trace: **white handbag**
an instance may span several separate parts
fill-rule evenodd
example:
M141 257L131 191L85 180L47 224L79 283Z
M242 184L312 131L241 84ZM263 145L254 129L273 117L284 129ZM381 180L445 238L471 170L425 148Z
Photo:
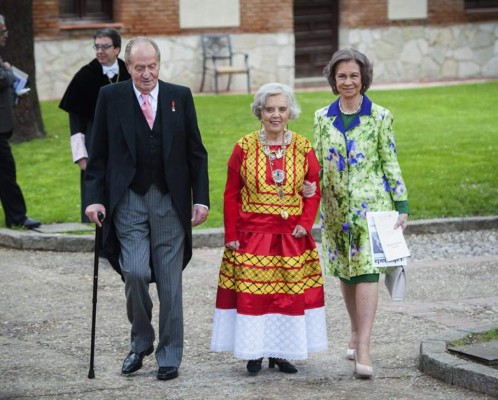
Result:
M398 266L396 267L387 267L385 275L385 284L390 294L393 301L401 301L405 300L407 282L406 281L406 274L404 266Z

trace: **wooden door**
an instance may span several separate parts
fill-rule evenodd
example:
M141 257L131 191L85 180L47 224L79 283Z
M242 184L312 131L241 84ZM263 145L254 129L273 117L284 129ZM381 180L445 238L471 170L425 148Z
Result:
M339 0L294 0L294 21L295 43L295 78L317 77L322 76L322 72L324 67L338 47L339 21Z

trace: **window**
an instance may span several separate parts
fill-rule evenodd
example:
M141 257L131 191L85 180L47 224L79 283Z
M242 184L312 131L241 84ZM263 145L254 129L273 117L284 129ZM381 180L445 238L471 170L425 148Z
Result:
M60 0L59 4L60 18L63 19L90 21L112 21L112 0Z
M473 9L481 9L494 8L498 8L498 0L465 0L464 3L464 7L466 10Z

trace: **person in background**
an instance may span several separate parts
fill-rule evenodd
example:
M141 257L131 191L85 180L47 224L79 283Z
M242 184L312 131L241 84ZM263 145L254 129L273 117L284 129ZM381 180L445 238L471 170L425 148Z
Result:
M257 374L262 368L263 357L269 357L269 368L277 366L282 373L297 373L297 368L287 360L305 360L310 353L327 349L327 338L324 299L323 278L317 250L311 231L320 202L320 190L316 187L314 195L304 199L300 192L305 179L312 185L319 181L319 165L310 142L302 136L288 129L288 121L297 118L300 111L290 87L279 83L267 83L260 88L253 99L252 112L261 123L261 129L242 137L236 144L229 160L224 202L225 249L219 275L211 348L214 351L230 351L238 358L246 360L248 373Z
M88 157L88 151L96 103L100 88L107 85L130 79L130 75L127 70L124 61L118 58L121 48L121 36L115 29L105 28L96 31L93 38L96 57L88 64L82 67L74 76L60 102L59 107L68 113L71 138L71 145L73 162L77 164L81 171L81 222L90 222L85 214L85 206L84 202L85 196L84 178Z
M28 217L26 205L24 197L20 187L17 182L16 170L16 166L10 145L8 141L11 137L13 133L15 120L13 111L15 96L13 85L15 78L11 64L3 60L0 53L0 198L5 216L5 223L8 228L15 227L20 227L30 229L38 228L42 222ZM8 36L8 31L4 16L0 14L0 49L5 47Z
M326 268L330 274L339 278L344 301L350 318L351 335L346 357L355 360L355 372L358 377L369 378L373 375L370 344L372 329L377 309L379 272L372 262L366 216L367 211L386 211L396 209L400 215L394 229L406 227L408 215L407 192L398 162L393 127L393 116L389 110L374 103L365 95L372 81L373 73L372 64L364 54L354 49L340 49L333 56L323 71L334 93L339 96L333 103L316 111L314 122L314 148L321 166L321 189L322 197L321 212L323 259Z
M104 216L103 237L103 251L113 266L120 271L124 280L127 313L131 328L130 350L123 363L121 371L123 375L129 375L142 368L143 358L154 351L155 332L151 322L152 302L149 292L149 284L155 279L159 301L159 334L155 355L158 366L157 377L160 381L177 378L183 352L182 271L192 257L192 227L203 223L208 216L209 190L207 154L201 139L192 94L188 88L159 80L160 52L156 42L147 38L136 38L129 42L125 51L125 61L132 80L102 87L97 104L85 180L87 187L87 216L100 226L99 212Z

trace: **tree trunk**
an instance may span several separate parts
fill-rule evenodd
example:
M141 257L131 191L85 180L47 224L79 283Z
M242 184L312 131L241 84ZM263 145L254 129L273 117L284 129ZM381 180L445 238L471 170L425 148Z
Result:
M5 18L9 36L5 48L2 52L3 59L29 75L27 87L32 90L18 99L18 103L15 109L16 127L14 131L13 141L25 141L45 136L45 131L41 114L36 85L34 49L33 18L33 4L32 0L18 0L16 1L2 1L2 14Z

